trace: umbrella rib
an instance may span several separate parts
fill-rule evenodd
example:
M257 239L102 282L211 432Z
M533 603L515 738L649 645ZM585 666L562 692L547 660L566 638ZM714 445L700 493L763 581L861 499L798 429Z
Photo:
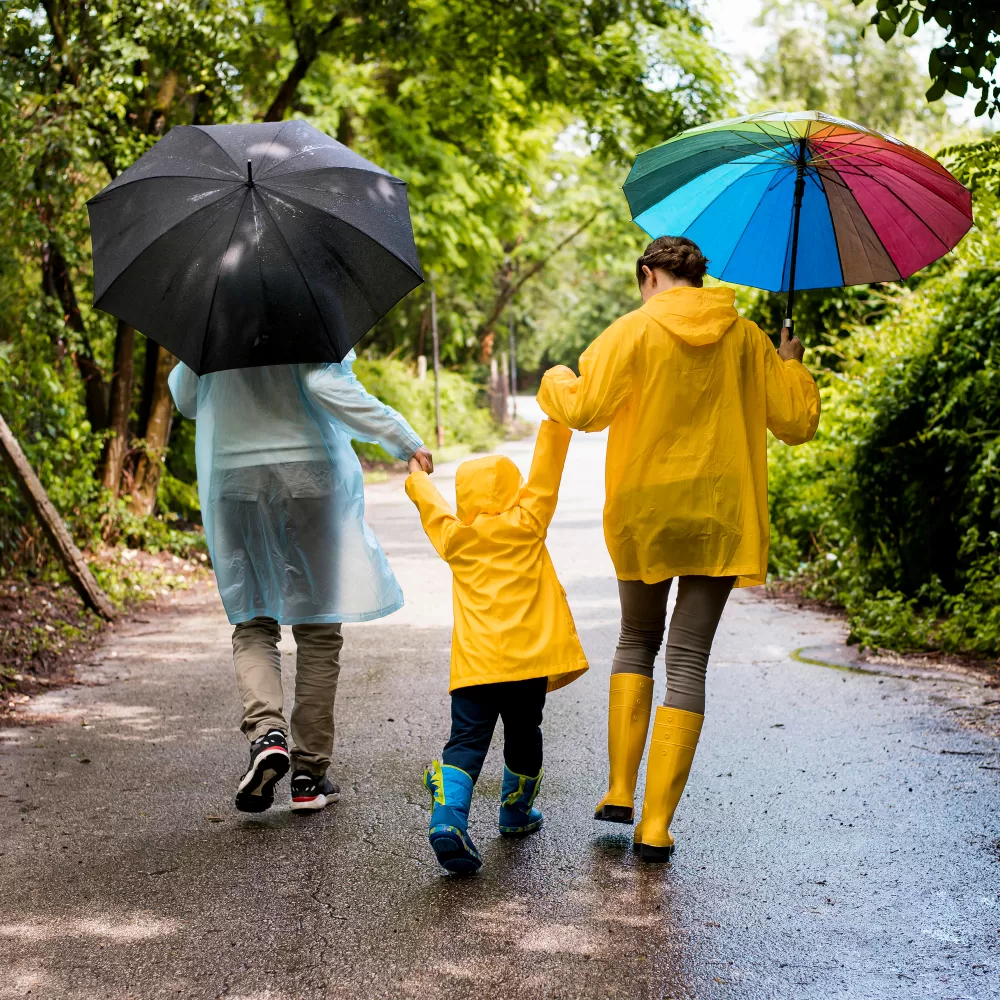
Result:
M952 248L947 245L934 231L926 221L915 211L894 191L884 182L875 176L869 173L860 167L856 167L862 174L883 188L905 208L931 235L940 245L944 247L945 253L949 252Z
M766 151L772 153L785 148L785 144L779 140L770 146L753 138L748 134L743 132L738 132L734 129L728 131L732 134L739 135L742 140ZM763 135L773 138L764 129L760 127L758 123L753 123Z
M913 181L930 194L942 200L947 201L943 197L935 192L925 184L900 170L894 162L876 159L873 154L857 154L853 157L844 157L853 161L846 165L864 173L863 168L857 161L867 157L869 166L873 168L879 168L896 173ZM892 155L898 152L889 148L878 149L878 152ZM948 174L948 178L958 187L963 187L952 175ZM930 165L916 163L917 166L925 170L930 170ZM931 162L936 164L936 160Z
M740 245L746 237L747 232L750 228L763 203L764 198L764 194L773 189L769 187L762 195L742 231L719 274L720 280L728 280L723 277L724 272L729 265L733 257ZM784 264L782 264L782 273L781 282L784 283ZM786 232L786 237L785 250L787 255L788 243L788 237Z
M394 175L372 163L368 167L346 165L331 166L312 168L316 170L349 170L389 177L394 180L399 181ZM276 161L274 165L260 175L262 178L279 165L287 164L306 154L307 150L301 150L283 160ZM311 171L307 170L300 173L307 173Z
M874 156L876 152L883 153L887 153L891 151L883 147L877 150L840 153L832 155L821 154L820 158L823 162L832 164L836 162L845 161L853 162L860 160L871 160ZM926 166L921 164L925 169L929 169ZM877 160L873 162L880 163Z
M261 201L264 208L274 225L275 230L281 239L301 278L309 294L311 300L328 338L332 338L331 333L326 323L326 319L315 298L311 286L303 273L296 257L288 243L277 222L266 203L262 197ZM367 303L368 298L361 292ZM351 275L352 282L356 283Z
M846 196L852 200L867 223L875 239L884 252L886 258L899 276L899 269L881 237L871 223L850 187L835 170L829 168L824 174L817 170L820 184L824 186L828 179L834 179L835 186L840 185ZM831 223L838 249L838 259L840 264L842 279L844 275L843 257L840 253L840 242L837 229L830 206L829 195L824 191L827 202L827 209L831 217ZM849 213L848 218L860 241L860 236L852 213ZM866 251L864 257L867 264L872 268L872 262Z
M241 177L204 177L200 175L157 175L153 176L137 177L122 182L109 190L105 189L89 200L88 204L103 202L113 197L126 186L149 181L198 180L213 183L245 184L245 179Z
M195 211L176 222L150 242L134 255L131 261L122 268L108 284L101 296L102 299L111 288L132 265L139 256L147 251L156 243L175 229L190 221L203 212L217 205L222 201L232 196L236 191L231 192L201 206Z
M750 170L734 178L706 204L702 210L685 226L684 232L688 232L711 207L735 185L750 176L759 176L767 171ZM780 169L788 169L788 164L780 164L774 168L775 173ZM670 197L682 190L685 184L666 197ZM722 164L719 166L727 166L737 161L729 161L729 164ZM660 200L657 204L661 204L666 198ZM769 184L767 190L771 189Z
M263 157L260 158L259 163L266 163L267 159L274 144L277 139L281 134L292 122L292 119L283 123L282 125L272 138ZM258 178L264 175L267 171L258 171Z
M843 159L848 160L860 157L871 157L874 152L896 155L902 155L902 149L910 150L919 154L930 162L923 164L926 169L931 169L933 165L938 165L935 160L914 147L904 144L900 144L902 148L896 148L893 144L887 144L871 147L866 147L869 151L840 153L840 151L860 143L863 139L871 137L869 133L858 133L854 138L836 145L837 152L833 155L821 154L821 158L828 163Z
M311 211L315 211L330 216L380 246L396 259L406 266L410 271L423 281L423 275L417 271L404 259L398 253L382 244L374 237L358 226L341 217L325 211L302 199L286 193L281 193L280 198L304 207ZM270 194L275 197L280 197L271 189Z
M215 301L221 277L222 265L232 243L233 236L238 225L245 204L246 198L250 193L251 189L247 188L244 194L244 200L236 214L232 229L224 251L220 259L209 307L206 316L206 330L211 319ZM202 349L199 355L199 368L203 367L205 342L203 340Z

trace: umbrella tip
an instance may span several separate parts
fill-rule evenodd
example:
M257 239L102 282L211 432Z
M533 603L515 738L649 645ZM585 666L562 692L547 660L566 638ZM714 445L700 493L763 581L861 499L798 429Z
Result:
M252 163L249 158L247 161L247 179L248 186L253 187L254 185L252 173Z

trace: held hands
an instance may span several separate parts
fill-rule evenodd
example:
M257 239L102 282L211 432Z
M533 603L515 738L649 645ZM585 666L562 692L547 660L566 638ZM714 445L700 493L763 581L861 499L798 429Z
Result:
M422 446L413 454L408 461L408 468L410 473L422 471L428 473L432 473L434 468L432 454L426 447Z
M781 330L781 339L778 351L779 356L785 361L790 360L795 360L801 362L804 355L804 347L800 340L796 337L789 338L789 327L783 326Z

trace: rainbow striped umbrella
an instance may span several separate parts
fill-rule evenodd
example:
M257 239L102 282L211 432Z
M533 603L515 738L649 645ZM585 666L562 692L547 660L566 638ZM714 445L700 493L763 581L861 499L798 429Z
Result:
M690 129L638 156L623 187L634 221L651 236L683 235L695 241L710 260L709 274L723 280L789 294L786 325L790 326L795 290L897 280L908 277L952 249L972 225L971 194L935 159L895 138L819 111L759 113Z

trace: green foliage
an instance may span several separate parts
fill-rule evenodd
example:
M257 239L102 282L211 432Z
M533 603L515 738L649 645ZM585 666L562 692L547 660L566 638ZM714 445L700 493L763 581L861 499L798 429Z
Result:
M996 228L971 243L955 266L893 296L884 317L870 327L856 327L844 342L841 372L826 378L822 430L813 444L798 451L774 445L770 455L772 517L774 528L771 571L782 576L800 576L810 595L842 604L848 611L853 639L868 645L903 649L934 648L992 656L1000 655L1000 529L1000 277L994 265L980 266L982 254L996 261ZM988 217L993 205L979 207Z
M1000 51L1000 17L994 4L961 0L878 0L870 20L877 30L878 37L887 43L899 33L908 38L916 35L921 25L933 21L946 32L944 43L932 49L928 60L928 71L933 83L926 93L927 100L933 102L941 99L947 92L962 98L971 87L980 91L980 98L975 111L977 117L988 113L991 119L1000 108L1000 85L996 81L994 73ZM870 0L852 0L856 7L866 3Z
M0 5L0 333L0 406L81 545L91 550L117 543L183 549L190 541L175 520L198 518L191 425L177 421L157 496L165 516L145 522L95 484L106 432L80 378L86 361L96 373L97 397L106 399L114 365L115 322L89 306L93 284L86 201L175 125L303 117L407 180L418 250L437 287L443 362L481 379L483 346L511 298L558 271L592 231L621 224L613 189L592 183L602 170L619 170L636 149L716 114L726 102L727 72L686 0L346 0L94 0L84 4ZM45 568L46 550L10 482L0 478L0 573ZM429 351L427 293L411 295L370 334L368 346L384 353ZM450 440L474 447L492 441L496 431L478 403L475 385L445 373L445 408ZM416 386L400 361L368 374L432 441L428 383ZM149 392L142 379L143 338L139 337L129 447L137 450ZM54 253L66 261L66 287L58 291L42 263Z
M22 332L24 352L15 352L11 344L0 344L0 409L58 509L73 517L87 537L84 544L100 533L95 528L106 514L93 473L100 455L101 438L91 433L75 379L68 386L49 339L28 322ZM0 576L19 565L41 568L49 553L41 532L24 503L12 478L4 472L0 477Z
M436 440L434 385L432 373L422 380L417 378L411 366L396 359L384 358L358 359L353 370L369 392L404 414L418 434L433 448ZM478 389L470 380L455 372L443 370L441 374L442 421L445 426L445 447L459 445L468 450L487 450L495 444L501 435L488 410L481 408ZM377 445L358 443L354 446L361 456L371 461L394 461L391 457Z
M757 67L759 108L819 109L889 133L919 146L936 141L948 127L944 107L928 107L921 94L920 72L914 57L915 44L905 37L898 37L885 44L872 33L864 33L865 15L839 0L819 0L809 3L798 0L765 0L760 21L770 29L774 39Z

